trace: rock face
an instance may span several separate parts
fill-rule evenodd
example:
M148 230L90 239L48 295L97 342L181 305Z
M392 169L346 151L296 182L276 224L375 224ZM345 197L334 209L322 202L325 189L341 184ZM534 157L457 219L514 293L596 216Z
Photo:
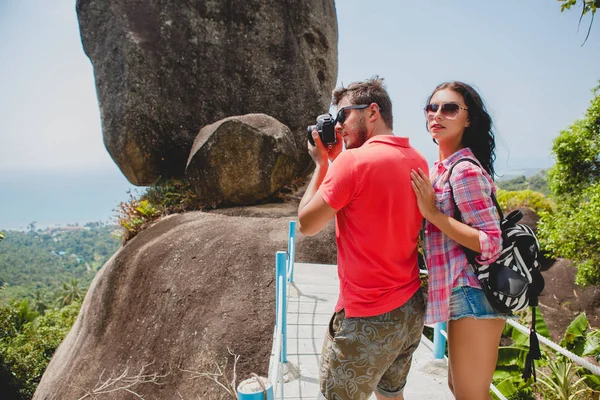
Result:
M199 199L207 204L240 205L251 205L267 199L293 179L298 168L296 147L292 134L288 128L273 118L263 114L248 114L250 115L230 117L207 126L202 129L194 142L186 169L186 180L191 183Z
M305 168L310 160L306 153L306 127L317 115L327 111L337 76L337 24L334 0L303 0L299 1L259 0L238 1L222 0L183 2L172 0L78 0L76 6L84 50L93 63L103 128L104 143L113 159L130 182L137 185L150 185L159 178L182 177L193 140L202 127L229 116L263 112L286 124L294 134L298 153Z
M600 328L600 286L593 286L583 287L576 284L575 279L577 269L570 260L559 258L547 270L542 272L545 280L545 287L539 299L540 308L553 340L558 343L563 339L566 329L579 313L585 312L591 327Z
M81 398L110 379L124 376L109 388L120 387L143 370L146 380L128 388L146 399L225 399L230 397L223 389L206 377L198 377L196 373L215 372L215 362L222 366L227 358L226 376L231 379L233 360L227 349L240 356L237 366L238 383L254 372L266 377L271 348L275 313L274 263L276 251L286 251L289 217L268 218L231 216L215 213L193 212L169 217L140 233L116 253L98 273L89 289L76 322L50 362L33 398L37 400L60 400ZM336 263L334 226L332 222L323 233L311 238L297 235L297 261ZM118 400L131 399L135 396L124 390L98 396ZM280 211L279 216L295 211L293 207Z

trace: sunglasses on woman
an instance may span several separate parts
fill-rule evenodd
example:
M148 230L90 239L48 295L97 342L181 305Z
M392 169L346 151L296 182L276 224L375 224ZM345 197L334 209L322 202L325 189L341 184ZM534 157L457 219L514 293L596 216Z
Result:
M427 105L424 109L426 115L436 114L440 109L441 114L446 117L454 117L458 114L461 109L467 111L469 110L461 106L457 103L453 102L449 102L447 103L431 103Z
M343 124L344 124L346 117L346 112L347 110L356 109L364 109L368 107L369 107L369 105L363 104L361 105L357 105L347 106L340 109L339 110L337 114L336 119L334 122L334 125L338 123Z

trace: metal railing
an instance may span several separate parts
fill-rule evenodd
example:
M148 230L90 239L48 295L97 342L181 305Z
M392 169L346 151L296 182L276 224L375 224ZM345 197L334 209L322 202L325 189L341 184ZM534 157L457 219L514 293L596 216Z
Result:
M537 337L539 342L550 348L560 354L570 359L576 364L591 371L594 374L600 376L600 366L594 364L571 352L536 332ZM434 333L432 351L434 358L439 359L447 358L445 355L445 350L447 339L447 326L446 322L441 322L433 325ZM528 328L511 319L507 319L507 323L525 335L529 336L531 332ZM490 386L491 391L501 400L506 400L506 398L492 383ZM427 270L420 270L420 274L427 274Z
M272 384L274 397L284 398L284 366L287 361L287 305L288 301L287 290L287 282L293 282L295 251L295 238L296 222L291 220L289 224L288 243L288 247L287 252L280 251L276 253L276 320L274 338L275 342L274 351L274 355L269 372L269 380Z
M293 282L294 270L296 237L295 233L296 227L296 221L289 221L288 247L286 252L280 251L276 253L276 322L274 336L275 342L273 362L269 371L269 380L272 384L274 397L284 398L283 390L284 376L284 365L287 361L287 313L288 291L287 282ZM600 375L600 367L574 354L548 339L536 333L540 343L567 357L580 366L589 370L596 375ZM434 359L446 359L445 352L447 338L447 326L446 322L434 324L434 335L431 348ZM526 335L530 335L530 329L510 319L506 322ZM491 383L490 390L501 400L506 400L505 396ZM420 270L420 274L427 274L427 270Z

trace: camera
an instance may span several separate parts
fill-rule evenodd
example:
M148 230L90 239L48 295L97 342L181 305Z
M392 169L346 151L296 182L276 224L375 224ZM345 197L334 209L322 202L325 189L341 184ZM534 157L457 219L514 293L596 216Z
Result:
M325 146L330 145L336 143L336 137L334 128L335 126L335 121L331 114L327 113L318 116L316 120L316 125L310 125L307 127L308 135L308 139L314 147L315 143L312 137L312 132L316 130L317 131L322 142Z

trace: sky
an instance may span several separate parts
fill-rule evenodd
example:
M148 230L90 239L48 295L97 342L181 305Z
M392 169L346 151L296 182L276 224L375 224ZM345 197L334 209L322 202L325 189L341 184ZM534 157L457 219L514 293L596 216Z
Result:
M588 42L581 47L590 19L587 15L578 30L579 9L560 13L560 2L553 0L509 0L496 2L476 0L371 1L339 0L336 4L339 37L338 48L338 86L378 75L383 77L393 102L395 134L408 137L432 164L437 158L437 148L426 132L422 109L428 96L437 84L449 80L461 80L475 86L485 101L495 124L498 148L496 170L507 175L531 168L546 168L552 166L551 145L556 136L584 114L592 97L591 89L600 81L600 21L593 26ZM0 0L0 229L20 229L35 221L42 226L111 219L119 202L128 199L127 191L132 189L104 148L92 66L82 50L74 0ZM308 123L315 117L307 116Z

